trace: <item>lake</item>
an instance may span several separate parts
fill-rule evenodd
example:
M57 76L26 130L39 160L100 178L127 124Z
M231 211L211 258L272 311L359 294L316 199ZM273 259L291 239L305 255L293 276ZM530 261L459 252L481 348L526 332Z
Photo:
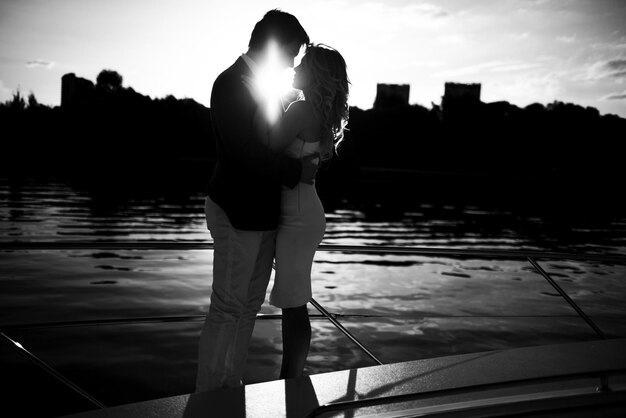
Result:
M76 249L0 250L1 330L107 406L186 393L193 391L198 334L210 299L212 252L206 249L116 250L80 248L79 242L174 242L192 245L212 242L204 222L202 191L168 189L168 193L127 193L60 178L0 178L0 229L2 242L75 242ZM598 338L591 329L528 262L514 259L384 254L322 250L316 255L312 276L314 298L330 312L347 316L339 320L372 352L385 363L472 352ZM567 207L535 206L426 197L401 204L370 196L365 204L352 196L327 206L327 232L322 244L417 247L459 249L553 251L626 256L626 213L620 209L584 205ZM547 259L539 263L608 336L626 336L626 268L623 264ZM44 415L52 416L91 408L62 390L52 390L53 382L3 344L0 357L5 381L12 381L6 399ZM312 342L305 372L311 374L376 364L323 317L312 319ZM247 384L276 379L280 368L281 350L280 320L263 318L256 323L245 379ZM169 322L70 324L66 322L148 317L187 317L184 321ZM28 405L28 393L43 393L46 406ZM265 303L260 313L277 314L281 312ZM31 326L55 322L55 327Z

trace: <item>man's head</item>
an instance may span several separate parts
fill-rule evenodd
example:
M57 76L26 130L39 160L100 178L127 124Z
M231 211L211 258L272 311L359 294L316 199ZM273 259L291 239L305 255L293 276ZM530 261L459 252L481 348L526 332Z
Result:
M250 50L258 54L263 55L270 44L275 43L278 47L282 64L285 68L294 66L294 59L298 54L302 45L309 44L309 37L295 16L277 9L274 9L267 12L264 16L255 26L252 32L249 44Z

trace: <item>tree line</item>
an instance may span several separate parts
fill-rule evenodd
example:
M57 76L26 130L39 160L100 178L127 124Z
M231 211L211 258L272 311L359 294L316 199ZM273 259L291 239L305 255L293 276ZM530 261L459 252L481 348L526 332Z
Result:
M533 104L522 108L506 102L487 103L460 100L429 108L420 105L384 104L365 110L351 106L348 130L337 156L322 169L321 184L336 183L357 179L406 179L417 173L458 173L491 175L552 176L623 179L625 172L620 151L626 130L626 120L615 115L601 115L597 109L570 103ZM2 171L30 173L43 172L104 178L167 178L195 166L207 179L215 156L215 139L211 130L210 109L189 98L151 98L123 85L121 76L113 70L103 70L99 75L92 95L87 102L77 106L52 107L39 104L32 93L26 98L19 92L0 106L0 119L4 132L0 142Z

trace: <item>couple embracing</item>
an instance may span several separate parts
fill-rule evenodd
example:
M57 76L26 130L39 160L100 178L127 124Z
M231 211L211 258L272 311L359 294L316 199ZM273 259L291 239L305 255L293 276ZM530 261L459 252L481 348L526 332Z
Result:
M249 49L215 80L211 96L212 122L217 141L217 162L209 184L205 207L207 226L214 240L213 282L210 307L200 337L196 392L241 385L249 345L256 317L264 301L273 265L276 272L269 303L282 309L283 358L280 379L301 376L309 349L311 332L307 304L311 299L311 268L314 255L325 231L324 210L315 190L315 178L320 162L330 159L343 135L343 130L348 118L348 80L345 61L337 51L329 47L310 44L308 35L294 15L278 10L271 10L255 25L250 38ZM265 98L257 81L271 59L275 68L283 71L292 66L303 45L307 49L301 63L295 69L293 87L303 93L284 110L280 102ZM280 117L276 120L267 117L267 105L277 108Z

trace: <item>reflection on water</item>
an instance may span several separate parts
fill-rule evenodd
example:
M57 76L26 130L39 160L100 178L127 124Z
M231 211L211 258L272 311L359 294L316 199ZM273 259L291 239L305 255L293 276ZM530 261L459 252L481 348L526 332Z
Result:
M529 264L520 261L332 252L317 253L313 269L313 297L331 312L366 316L341 320L384 363L452 354L596 338L592 331ZM92 250L24 251L0 251L1 325L9 325L78 320L177 315L200 315L206 311L210 296L212 257L211 251L137 250L114 251ZM547 250L626 254L626 217L555 216L537 211L518 211L514 208L467 206L438 202L423 202L385 219L383 204L365 207L355 202L346 202L328 214L325 244L386 245L484 249ZM181 323L10 330L12 336L106 404L116 404L193 391L197 340L201 321ZM205 242L211 239L205 228L202 195L124 196L71 186L61 182L31 180L16 184L0 179L0 229L3 241L161 240L185 242ZM541 264L607 334L625 336L626 314L622 301L626 293L625 266L548 259ZM325 320L314 320L311 350L306 369L308 374L372 365L371 360ZM279 321L266 320L257 322L250 355L247 382L258 382L277 378L281 353ZM3 368L19 384L28 384L12 352L0 352ZM279 313L276 309L266 304L262 313Z

